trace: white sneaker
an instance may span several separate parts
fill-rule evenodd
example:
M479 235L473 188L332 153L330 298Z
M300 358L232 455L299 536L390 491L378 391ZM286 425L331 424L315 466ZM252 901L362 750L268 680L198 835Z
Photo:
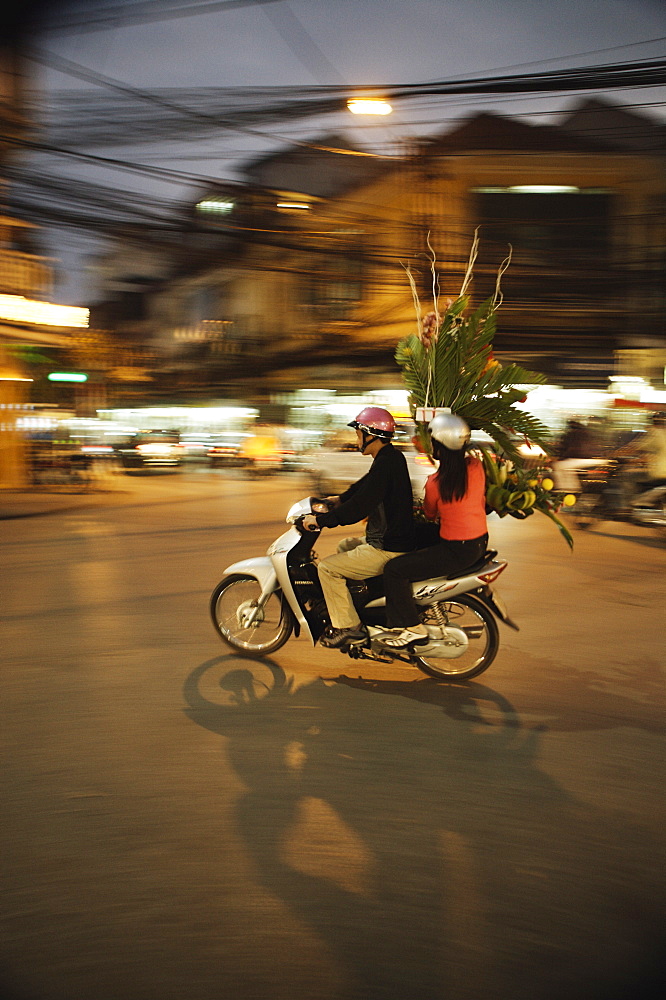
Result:
M424 626L417 626L417 629L408 628L387 630L387 633L380 636L377 641L388 648L397 649L404 648L412 644L417 645L425 644L429 642L429 636Z

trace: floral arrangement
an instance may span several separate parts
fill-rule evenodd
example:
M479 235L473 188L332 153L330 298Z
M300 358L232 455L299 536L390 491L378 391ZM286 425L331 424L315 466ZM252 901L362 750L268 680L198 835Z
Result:
M501 279L511 261L511 252L498 269L495 293L471 311L468 291L478 250L478 233L475 234L466 273L458 297L441 300L435 258L428 238L431 260L433 309L424 315L411 271L407 267L417 318L417 332L402 339L397 346L395 356L408 392L409 405L416 424L415 446L425 453L432 454L427 412L445 408L463 418L472 430L482 430L497 444L499 453L482 448L487 484L487 507L502 517L509 515L523 519L538 510L554 521L572 548L573 538L556 515L562 505L569 506L575 498L552 492L553 486L544 469L525 469L515 440L522 438L526 444L548 449L549 430L538 419L515 404L526 402L526 385L544 384L546 377L515 364L503 365L494 358L492 346L496 328L496 314L502 302Z
M575 498L572 494L554 490L554 484L546 468L524 468L510 460L493 454L485 449L480 449L486 473L486 503L488 511L495 511L501 518L509 515L522 520L537 511L544 514L554 522L571 548L573 548L573 537L557 515L562 508L575 504Z
M467 270L458 298L440 301L434 253L431 266L433 278L433 310L423 316L413 276L407 267L417 318L417 333L405 337L398 343L395 356L408 392L410 407L417 424L417 435L425 452L430 454L430 441L427 431L427 421L418 419L418 409L447 407L467 422L470 428L482 430L498 443L506 454L519 459L514 437L521 434L527 442L543 446L549 435L548 429L535 417L514 405L526 399L525 384L543 384L547 377L514 364L503 366L493 357L492 344L496 328L496 313L502 302L500 281L510 262L510 255L502 264L499 270L494 294L473 311L469 311L470 300L466 292L473 275L473 267L478 251L478 238L476 233Z

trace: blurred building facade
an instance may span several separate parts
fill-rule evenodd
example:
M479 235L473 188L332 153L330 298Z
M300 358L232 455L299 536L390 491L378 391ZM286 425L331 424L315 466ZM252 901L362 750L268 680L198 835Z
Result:
M30 134L31 123L27 114L29 80L20 46L0 44L0 131L4 137L0 144L0 487L15 488L24 486L29 479L29 468L26 428L39 422L39 405L35 403L31 387L35 379L35 371L58 367L47 355L65 356L72 343L74 326L80 322L80 314L88 311L50 305L49 298L52 292L52 269L50 260L36 252L35 226L6 212L7 186L3 168L18 155L21 141Z
M382 160L361 155L338 136L325 136L309 148L295 147L248 164L246 185L221 185L200 194L179 255L166 263L159 281L134 281L134 292L141 300L142 331L163 360L154 392L196 397L235 391L246 399L308 384L354 391L396 381L393 350L398 340L414 330L414 304L405 265L410 267L424 312L433 307L433 278L443 298L457 296L466 269L474 232L478 229L480 246L471 293L476 303L494 292L498 269L511 248L511 264L502 280L503 295L495 355L545 372L555 385L604 389L620 365L663 387L666 358L666 143L664 127L599 101L587 101L556 126L538 126L493 114L475 114L452 130L411 146L400 159ZM119 298L111 296L100 308L99 325L107 326ZM118 335L129 327L116 322Z

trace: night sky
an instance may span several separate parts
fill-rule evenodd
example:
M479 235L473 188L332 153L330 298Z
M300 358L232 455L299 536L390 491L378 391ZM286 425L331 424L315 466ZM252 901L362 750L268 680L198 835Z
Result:
M104 80L142 90L168 89L186 104L189 88L299 86L305 89L323 85L345 86L414 83L520 72L535 72L663 57L666 53L666 4L661 0L415 0L167 0L83 0L64 2L53 1L21 6L22 38L39 49L43 60L33 65L35 87L43 99L55 91L85 88L108 98L112 92ZM482 110L525 116L546 124L552 114L571 107L579 95L569 93L437 98L431 102L403 102L388 119L356 119L344 112L318 120L287 121L248 133L216 135L188 141L120 145L102 150L104 156L184 172L203 179L238 179L243 161L271 148L341 129L358 145L384 153L394 152L406 137L445 129L461 116ZM68 176L172 198L188 198L188 188L110 169L53 161L52 169ZM84 294L81 257L71 237L56 240L67 261L59 276L56 298L63 302ZM609 99L634 106L657 120L666 121L665 92L656 89L609 92ZM67 71L46 67L43 56L67 60L69 65L102 76L95 87Z

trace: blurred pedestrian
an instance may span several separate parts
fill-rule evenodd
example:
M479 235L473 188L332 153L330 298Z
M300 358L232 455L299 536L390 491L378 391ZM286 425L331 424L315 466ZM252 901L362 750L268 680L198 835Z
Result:
M646 490L666 484L666 413L656 411L653 415L650 428L636 446L636 450L646 456L646 469L648 478L640 483L642 489Z
M593 436L588 427L578 419L572 418L567 421L564 433L557 447L557 458L561 461L571 459L595 457Z
M587 426L578 418L570 418L567 422L564 432L555 450L555 461L551 464L555 489L573 493L581 492L581 485L578 473L586 468L594 465L599 455L595 453L597 446L595 436Z

